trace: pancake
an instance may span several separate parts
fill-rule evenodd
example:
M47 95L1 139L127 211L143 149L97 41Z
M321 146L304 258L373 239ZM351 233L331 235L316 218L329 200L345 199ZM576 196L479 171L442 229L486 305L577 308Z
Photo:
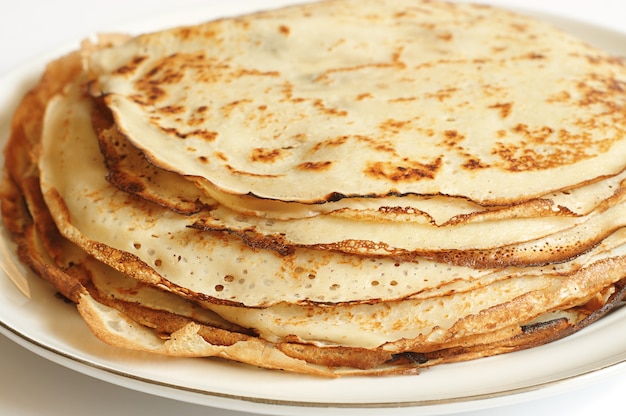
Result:
M157 166L188 176L219 201L218 194L253 195L261 199L316 204L348 197L416 194L462 196L479 203L516 203L583 183L594 178L618 174L624 170L624 97L619 87L625 80L624 63L539 21L493 8L473 5L387 0L362 2L354 0L321 2L139 36L121 46L102 50L88 57L92 94L104 98L122 132Z
M323 214L330 214L350 219L392 221L396 217L413 222L442 226L463 223L515 217L528 217L566 215L582 216L588 214L602 202L615 194L626 175L626 171L618 175L602 178L580 186L545 195L522 203L509 205L480 205L461 197L407 195L376 198L344 198L322 204L310 205L295 204L290 202L257 200L249 196L219 195L221 210L227 208L237 213L265 219L284 220L307 218ZM174 210L190 213L200 211L197 199L205 199L204 206L212 206L217 202L189 183L192 179L162 169L149 162L141 151L132 145L126 136L119 131L109 110L99 102L93 112L93 122L108 171L107 178L111 183L127 192L136 194ZM180 203L184 195L188 209L181 208ZM168 189L181 189L170 195ZM166 180L169 186L162 185Z

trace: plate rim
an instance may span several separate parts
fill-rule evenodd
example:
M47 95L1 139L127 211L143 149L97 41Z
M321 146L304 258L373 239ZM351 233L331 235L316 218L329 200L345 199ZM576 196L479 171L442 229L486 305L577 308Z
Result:
M517 396L518 401L526 399L521 397L540 390L547 394L557 393L566 384L574 384L575 380L586 379L618 371L623 371L626 366L626 357L602 366L576 374L529 386L502 390L497 392L442 399L376 403L348 403L295 401L270 399L236 395L192 388L146 378L110 368L102 363L94 363L87 359L57 349L40 341L12 326L0 316L0 333L34 353L78 372L129 388L154 394L154 390L145 386L155 386L177 392L185 392L185 397L172 397L177 395L162 395L171 398L214 407L217 403L207 403L199 398L193 399L192 395L208 396L229 401L218 406L227 409L259 412L259 408L251 409L241 403L269 406L266 410L276 412L277 409L289 410L305 408L316 410L320 408L338 410L365 410L370 409L381 410L425 408L447 414L452 411L457 411L460 404L467 404L469 400L483 404L480 409L497 406L506 398ZM27 67L26 75L32 78L44 68L40 65L50 58L70 49L68 45L53 49L42 56L27 62L19 64L6 73L0 75L0 84L6 84L8 80L19 80L20 84L13 82L7 94L13 96L24 90L24 75L18 73ZM626 42L626 34L618 31L575 19L507 6L502 6L509 9L551 18L558 21L566 21L578 26L602 31L621 38ZM91 373L96 371L106 373L115 377L135 381L136 386L97 377ZM2 145L5 141L8 126L4 119L5 115L0 115L0 130ZM176 16L193 14L200 10L207 11L207 6L180 11ZM0 107L5 108L7 99L3 96L0 100ZM145 20L153 22L163 16L154 16ZM281 3L294 3L290 0L285 0ZM38 279L36 284L46 284ZM71 361L74 365L70 365L63 360ZM32 285L35 279L28 279ZM7 278L3 271L0 276ZM246 7L246 2L242 2L242 7ZM52 359L50 355L55 356L57 360ZM15 101L12 97L7 101Z

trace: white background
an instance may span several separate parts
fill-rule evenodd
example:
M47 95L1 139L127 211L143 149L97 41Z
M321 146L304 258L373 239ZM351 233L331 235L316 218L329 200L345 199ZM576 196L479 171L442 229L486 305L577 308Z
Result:
M142 414L154 416L175 414L189 416L200 415L241 416L245 413L203 407L154 396L119 387L78 373L41 358L0 335L0 415L49 415L88 414L92 416ZM167 15L186 8L191 8L208 4L221 4L226 10L238 1L186 0L4 0L0 6L0 76L43 55L52 55L69 46L76 46L78 41L87 36L152 16ZM626 391L626 375L610 374L604 377L592 379L589 384L549 397L543 397L509 407L466 413L465 416L490 415L566 414L572 416L607 414L623 407L623 396ZM489 0L490 3L540 10L605 26L626 33L626 13L621 0L586 0L564 1L536 0ZM258 0L258 9L271 4L272 0ZM0 120L6 120L6 114L1 114Z

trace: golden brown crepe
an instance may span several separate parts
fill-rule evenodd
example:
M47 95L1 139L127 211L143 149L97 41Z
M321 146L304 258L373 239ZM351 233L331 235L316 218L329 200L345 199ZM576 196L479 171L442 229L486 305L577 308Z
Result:
M472 5L391 0L351 1L321 2L139 36L121 46L100 51L88 57L88 69L93 75L92 92L103 96L123 133L156 165L190 177L217 194L253 195L265 199L312 204L346 197L406 194L463 196L480 203L516 203L623 171L624 152L620 116L625 101L615 78L623 71L623 63L545 24L498 9Z

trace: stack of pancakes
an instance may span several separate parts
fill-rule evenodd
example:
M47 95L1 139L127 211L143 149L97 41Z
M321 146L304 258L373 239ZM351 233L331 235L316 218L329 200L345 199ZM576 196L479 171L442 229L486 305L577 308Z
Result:
M539 21L492 7L416 0L330 0L135 36L105 36L50 64L38 85L24 98L14 116L2 190L2 213L23 260L73 302L95 336L115 346L178 356L217 356L266 368L321 375L417 373L421 368L533 347L573 333L615 308L623 297L626 274L626 67L621 61Z

